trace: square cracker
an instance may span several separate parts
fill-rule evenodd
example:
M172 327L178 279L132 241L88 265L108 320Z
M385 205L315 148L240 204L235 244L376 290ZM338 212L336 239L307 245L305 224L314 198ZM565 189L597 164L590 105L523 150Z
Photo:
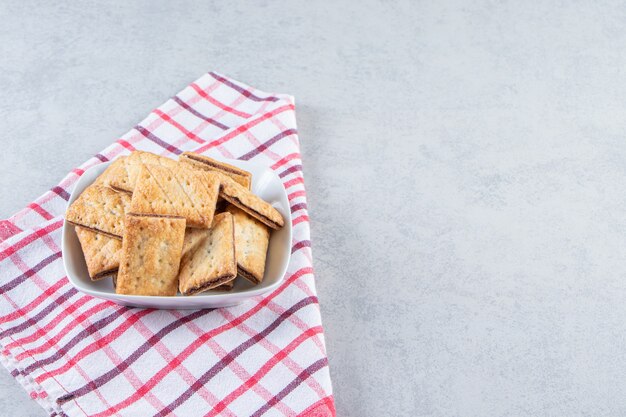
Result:
M183 247L181 256L184 257L197 249L198 245L209 235L209 229L205 229L193 228L188 227L185 232Z
M188 227L209 228L213 220L219 188L219 179L216 174L207 172L189 169L179 165L174 169L157 165L144 165L141 169L131 204L131 212L136 213L186 217Z
M220 174L220 197L243 210L250 215L273 229L280 229L284 224L284 220L282 216L274 207L239 184L230 178Z
M120 239L124 232L124 216L130 205L131 197L124 193L119 193L110 188L99 185L92 185L85 190L71 205L68 209L65 217L67 221L75 225L81 226Z
M134 151L122 161L110 175L109 185L116 190L132 193L134 191L142 166L146 164L159 165L173 168L177 166L178 162L169 158L157 155L149 152L139 151Z
M238 274L245 278L254 284L258 284L262 282L264 275L265 265L270 235L268 227L237 207L230 205L227 209L233 216L234 220L235 234L235 249Z
M232 215L227 212L216 215L211 229L206 230L206 236L196 245L195 249L188 251L181 261L179 280L179 291L185 295L191 295L215 288L234 280L237 274L234 240L234 224Z
M159 217L130 214L126 216L126 226L123 240L119 271L117 276L116 293L120 294L135 295L175 296L177 292L178 282L177 278L185 231L185 219L178 217Z
M119 174L120 170L123 170L125 162L126 156L121 156L113 161L105 170L101 175L97 177L97 178L92 185L100 185L110 187L110 183L112 179L116 178Z
M191 152L184 152L179 157L179 161L184 164L196 169L200 169L210 171L215 171L228 176L247 189L251 189L252 174L249 172L232 165L208 157L203 155Z
M88 269L89 275L92 280L97 280L116 273L119 267L119 259L123 241L76 225L75 230L81 245Z
M198 246L210 233L210 229L187 228L185 234L182 253L182 258L184 258L196 250ZM232 289L236 280L232 280L212 289L208 291L228 291Z

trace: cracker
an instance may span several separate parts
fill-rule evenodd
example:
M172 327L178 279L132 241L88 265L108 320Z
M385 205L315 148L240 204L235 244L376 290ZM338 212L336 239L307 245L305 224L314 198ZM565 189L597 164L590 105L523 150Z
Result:
M252 174L249 172L232 165L210 158L206 156L191 152L184 152L179 157L179 161L194 168L218 172L228 176L247 189L251 189Z
M111 180L119 176L121 171L125 169L124 167L126 156L121 156L113 161L105 170L101 175L99 175L92 185L99 185L106 186L110 187Z
M94 281L116 273L119 267L119 258L123 241L76 225L75 230L81 245L87 266L90 278Z
M131 199L130 196L124 193L119 193L109 188L98 185L88 187L68 209L65 217L67 221L75 225L81 226L120 239L124 232L124 215L129 208Z
M182 253L182 258L184 258L189 254L197 249L198 245L210 234L210 229L187 228L185 234L185 235ZM210 291L228 291L232 289L236 280L232 280L221 285L217 287L210 289Z
M175 296L177 292L178 282L177 278L185 231L185 219L181 218L145 216L130 214L126 215L126 227L123 240L119 271L117 277L116 294L136 295Z
M109 181L110 186L117 190L131 193L134 191L142 166L146 164L159 165L174 168L179 164L174 160L148 152L140 151L134 151L124 159L122 165L121 163L112 174L112 177Z
M207 291L229 291L233 289L236 279L234 279L232 280L227 282L217 287L212 288L209 290Z
M184 168L180 165L173 169L157 165L143 165L133 196L131 206L131 212L135 213L185 217L189 227L210 228L213 219L219 188L219 180L217 174Z
M231 205L226 210L233 215L235 228L235 248L238 274L245 278L254 284L258 284L262 282L264 275L266 256L269 242L270 234L268 227L235 206Z
M185 232L183 247L181 256L184 257L191 252L195 251L201 241L206 238L209 233L209 229L190 228L188 227Z
M232 215L227 212L216 215L211 229L206 230L206 237L202 239L195 249L188 252L181 261L179 280L179 291L185 295L191 295L215 288L234 280L237 274L234 241L234 224Z
M284 220L281 214L271 205L237 183L228 177L221 175L220 180L221 184L220 189L220 197L243 210L248 214L274 229L280 229L284 224Z

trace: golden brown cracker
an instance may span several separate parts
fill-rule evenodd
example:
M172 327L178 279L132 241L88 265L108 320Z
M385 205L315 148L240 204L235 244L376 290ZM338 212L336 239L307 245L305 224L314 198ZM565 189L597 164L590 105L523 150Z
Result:
M112 178L108 181L111 187L119 191L123 191L131 193L134 191L142 166L146 164L158 165L173 168L177 166L178 162L172 159L154 154L149 152L139 151L134 151L124 159L122 164L119 165L112 174Z
M110 183L112 179L117 178L120 174L121 170L124 170L124 167L126 156L122 156L111 162L111 163L96 179L92 185L100 185L110 187Z
M238 273L245 278L254 284L258 284L262 282L264 276L266 257L269 242L270 234L268 227L235 206L231 205L226 210L233 215L235 230L235 248Z
M281 214L270 204L263 200L228 177L221 175L220 180L221 184L220 189L220 197L243 210L248 214L274 229L280 229L284 224L284 220Z
M75 230L81 245L87 266L90 278L94 281L116 273L119 267L119 260L123 241L76 225Z
M131 212L135 213L186 217L188 227L209 228L213 220L219 188L219 179L216 174L207 172L189 169L179 165L174 169L162 166L148 164L143 166L133 196L131 206Z
M179 161L192 167L197 169L201 169L209 171L215 171L228 176L247 189L251 188L252 177L251 173L235 166L211 158L203 155L192 152L185 152L179 156Z
M188 227L185 232L183 248L181 257L185 257L189 253L195 250L201 241L206 238L209 233L209 229L205 229L193 228Z
M126 216L126 226L123 241L119 272L117 277L116 294L136 295L173 296L177 293L178 283L177 279L185 231L185 219L181 217L159 217L130 214Z
M179 280L179 291L185 295L191 295L215 288L234 280L237 274L234 243L234 224L232 215L228 213L222 213L215 216L212 227L206 231L206 237L196 246L195 250L189 251L181 261Z
M124 232L124 215L130 206L130 196L124 193L120 193L115 191L110 188L99 185L87 187L83 192L70 206L67 211L65 217L67 221L75 225L82 226L117 238L121 238Z
M182 253L182 258L185 258L186 255L195 250L198 246L207 236L210 232L210 229L187 228L185 234L185 235ZM229 291L234 287L235 280L232 280L221 285L217 287L211 289L208 291Z

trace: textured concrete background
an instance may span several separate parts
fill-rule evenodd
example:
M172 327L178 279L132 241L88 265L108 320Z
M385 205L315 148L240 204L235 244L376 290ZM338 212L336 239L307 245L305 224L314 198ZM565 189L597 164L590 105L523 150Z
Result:
M499 416L626 415L626 37L625 2L422 2L373 0L360 2L147 2L4 2L0 3L0 157L1 217L10 215L144 117L146 113L207 70L214 69L262 89L295 94L312 220L315 266L339 416ZM41 411L5 373L0 372L0 415L43 416Z

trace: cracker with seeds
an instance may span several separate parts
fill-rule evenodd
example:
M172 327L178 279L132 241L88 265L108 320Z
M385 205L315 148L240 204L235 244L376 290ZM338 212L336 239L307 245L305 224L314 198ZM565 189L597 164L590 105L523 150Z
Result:
M139 151L134 151L122 161L111 174L111 178L109 181L110 186L116 190L131 193L134 191L142 166L146 164L159 165L171 168L178 166L178 162L169 158L157 155L149 152Z
M284 224L284 220L281 214L271 205L227 176L221 175L220 180L221 184L220 189L220 197L232 204L238 207L253 217L257 219L271 228L276 229L280 229Z
M76 226L75 230L81 245L87 266L89 275L92 280L97 280L116 273L119 267L119 258L122 246L122 241L80 226Z
M126 226L123 240L119 271L117 276L116 293L131 295L173 296L177 293L178 283L177 279L185 232L186 220L181 217L160 217L129 214L126 217Z
M199 169L218 172L228 176L248 190L251 188L252 174L249 172L232 165L208 157L203 155L192 152L185 152L178 157L180 162L196 169Z
M233 215L234 220L235 234L235 249L238 274L245 278L254 284L258 284L262 282L264 276L266 257L269 241L270 233L268 227L235 206L231 205L226 210Z
M132 199L131 206L131 212L135 213L186 217L188 227L209 228L213 220L219 188L219 180L217 174L185 168L179 165L174 169L162 166L146 164L142 167Z
M72 224L80 226L120 239L124 232L124 215L129 208L131 199L130 196L124 193L118 193L110 188L99 185L87 187L83 192L71 205L66 212L66 220Z
M197 245L194 250L190 250L181 261L179 280L179 290L184 295L192 295L221 286L234 280L237 274L234 240L234 224L232 215L228 213L222 213L215 216L212 227L206 231L206 236Z

